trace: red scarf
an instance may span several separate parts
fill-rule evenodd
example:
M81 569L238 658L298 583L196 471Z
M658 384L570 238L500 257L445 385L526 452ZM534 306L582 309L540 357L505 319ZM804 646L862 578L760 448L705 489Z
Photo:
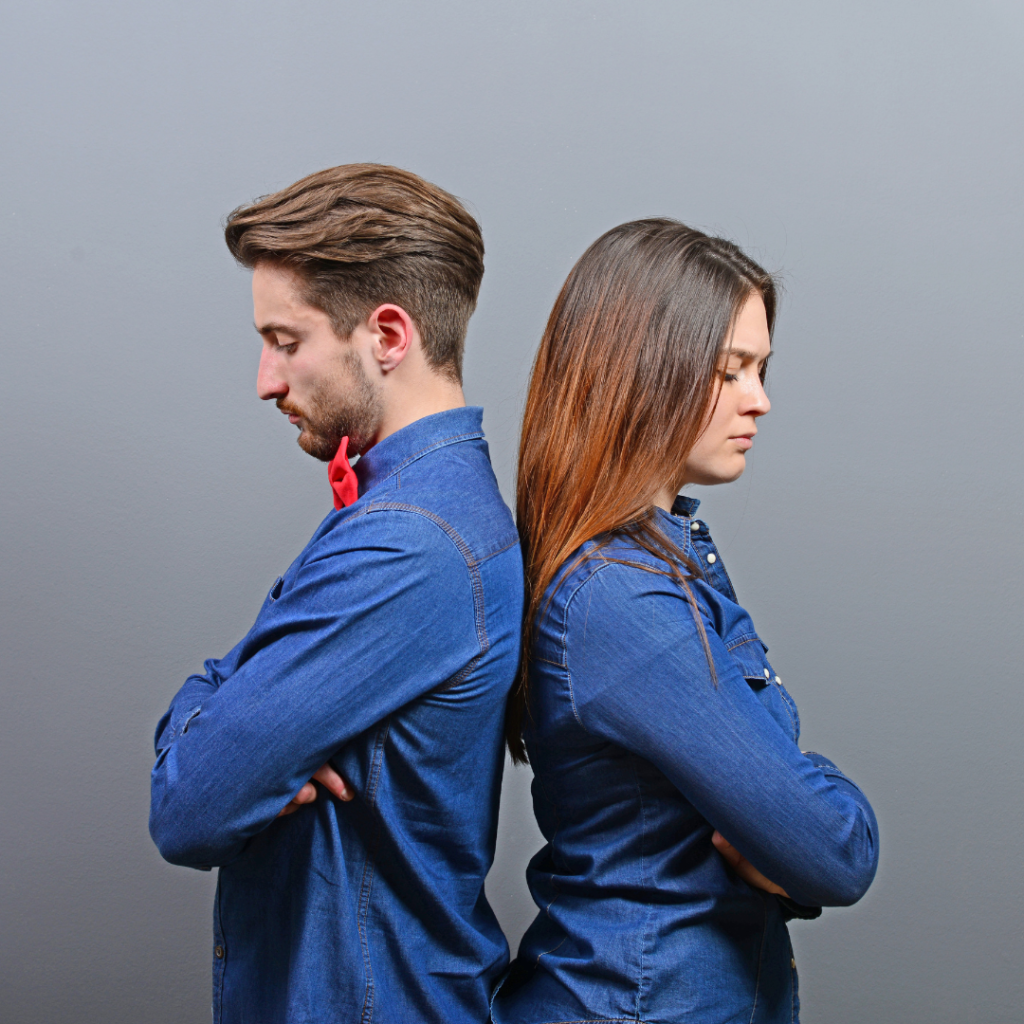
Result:
M334 509L339 510L358 501L358 481L355 472L350 465L347 456L349 438L345 436L341 441L338 451L328 467L328 475L333 494Z

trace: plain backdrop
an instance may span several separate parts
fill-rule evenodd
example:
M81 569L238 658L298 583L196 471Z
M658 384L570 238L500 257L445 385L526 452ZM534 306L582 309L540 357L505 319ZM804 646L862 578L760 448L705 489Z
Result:
M736 585L803 713L805 745L830 755L865 788L880 818L883 851L877 881L859 906L793 925L807 1024L1019 1022L1024 994L1022 831L1022 506L1024 74L1024 6L1009 2L690 2L237 0L5 4L0 20L0 444L2 675L0 703L0 1014L7 1024L187 1024L209 1019L212 876L164 865L146 834L152 728L178 686L205 658L224 654L249 627L265 592L331 507L323 466L303 455L279 413L254 395L259 342L252 328L248 274L231 263L220 233L228 210L321 167L358 160L406 166L464 198L483 226L488 266L468 345L466 395L483 406L496 472L511 501L516 432L532 355L554 297L572 263L595 236L625 219L663 214L732 238L784 278L770 389L773 406L741 482L699 495ZM499 852L487 887L513 946L534 912L521 876L538 843L525 770L506 774Z

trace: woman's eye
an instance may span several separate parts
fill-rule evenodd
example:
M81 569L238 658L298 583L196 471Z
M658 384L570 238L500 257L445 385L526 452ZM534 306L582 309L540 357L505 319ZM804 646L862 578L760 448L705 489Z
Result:
M726 382L735 382L738 378L737 374L723 373L723 380Z

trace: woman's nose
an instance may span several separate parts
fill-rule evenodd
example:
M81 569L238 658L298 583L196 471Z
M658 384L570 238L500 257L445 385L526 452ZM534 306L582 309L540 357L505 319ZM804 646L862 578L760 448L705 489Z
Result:
M747 411L751 414L760 416L770 412L771 404L763 385L759 378L757 377L749 395Z

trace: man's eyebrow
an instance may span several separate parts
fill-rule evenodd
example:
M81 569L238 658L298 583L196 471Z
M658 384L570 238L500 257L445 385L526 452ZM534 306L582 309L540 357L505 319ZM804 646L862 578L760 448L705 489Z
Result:
M254 322L253 326L261 336L272 333L282 333L294 337L299 337L301 333L293 327L286 324L272 322L266 323L261 327Z

